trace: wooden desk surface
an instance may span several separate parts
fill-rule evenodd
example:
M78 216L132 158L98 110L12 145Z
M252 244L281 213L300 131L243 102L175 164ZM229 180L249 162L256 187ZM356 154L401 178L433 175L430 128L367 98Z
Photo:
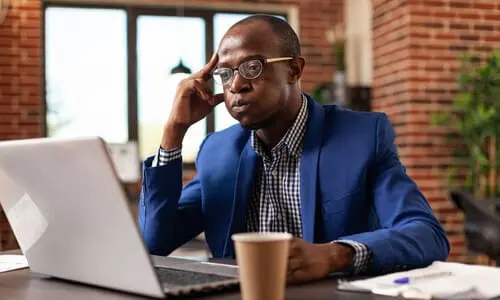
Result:
M127 300L154 299L124 293L120 292L51 278L41 275L33 273L28 269L24 269L0 274L0 298L12 300L64 300L68 299L81 300ZM375 296L370 294L339 291L336 290L336 279L326 279L316 282L303 285L287 287L286 298L290 300L297 299L316 299L320 300L345 299L372 299L381 300L394 298ZM233 291L208 295L201 297L189 297L189 299L195 299L212 300L216 299L229 300L237 300L241 299L239 291ZM7 251L0 254L18 254L17 251ZM171 299L180 299L176 297Z
M0 273L0 291L1 299L17 300L64 300L69 299L80 300L129 300L152 299L99 288L90 286L53 279L31 273L28 269L4 273ZM335 299L390 299L392 298L375 296L370 294L345 292L335 290L336 282L332 279L327 279L318 282L299 286L292 286L287 288L286 299L326 299L330 300ZM189 299L199 299L210 300L214 299L231 300L237 300L241 299L240 295L238 291L234 291L218 294L214 294L201 297L189 297Z

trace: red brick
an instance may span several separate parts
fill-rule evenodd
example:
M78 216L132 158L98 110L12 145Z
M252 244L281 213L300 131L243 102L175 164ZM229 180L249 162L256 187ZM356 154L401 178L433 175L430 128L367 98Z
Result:
M435 35L435 38L440 41L445 40L453 40L457 39L457 35L452 33L440 33Z
M500 42L500 36L495 35L493 36L483 36L482 39L483 40L486 42Z
M431 45L427 45L424 47L428 50L442 50L446 49L446 45L440 44L429 44Z
M466 30L469 29L469 24L465 23L453 23L453 22L449 24L449 28L452 29Z
M483 11L494 10L495 8L495 4L491 3L473 3L473 8L478 9L485 10Z
M426 7L444 7L448 4L445 1L441 0L423 0L423 5Z
M424 32L420 32L410 31L409 36L411 38L419 38L428 39L432 36L431 35L428 31Z
M474 51L479 52L485 52L489 53L494 50L492 46L477 46L473 48Z
M477 35L470 35L462 34L461 36L460 34L460 39L466 41L475 41L479 40L479 36Z
M429 28L436 29L444 28L444 24L442 21L436 20L431 20L433 19L426 21L411 21L411 25L420 26L425 28Z
M439 18L454 18L457 14L456 12L452 11L438 11L434 13L434 17Z
M494 30L494 26L489 24L477 24L473 26L474 30L481 31L492 31Z
M481 18L480 14L476 13L459 13L458 16L460 19L469 20L479 20Z
M500 13L485 13L484 15L484 19L487 21L499 21L500 19Z
M429 17L429 18L433 16L433 15L432 11L426 10L417 10L412 12L412 16L419 17Z
M471 1L465 0L460 1L454 0L450 0L449 4L448 4L452 9L459 8L467 8L471 7Z

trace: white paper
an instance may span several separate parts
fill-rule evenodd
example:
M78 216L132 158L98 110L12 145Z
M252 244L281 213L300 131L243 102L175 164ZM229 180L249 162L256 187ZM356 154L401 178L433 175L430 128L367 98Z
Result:
M26 268L28 267L28 263L26 259L23 255L0 255L0 273L19 269Z
M460 263L436 262L426 268L417 269L405 272L400 272L363 280L354 281L339 284L339 289L344 289L364 291L370 291L376 294L382 294L392 296L402 296L407 298L430 299L438 299L442 298L455 299L487 299L500 296L500 268L485 266L460 264ZM451 272L450 276L431 277L425 278L421 276L437 273L435 272ZM410 277L410 283L408 284L395 284L394 280L402 277ZM411 278L422 278L412 282Z

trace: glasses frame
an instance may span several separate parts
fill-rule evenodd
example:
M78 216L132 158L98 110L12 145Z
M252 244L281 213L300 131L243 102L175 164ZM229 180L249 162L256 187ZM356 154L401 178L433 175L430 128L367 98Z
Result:
M267 64L285 61L292 60L296 57L277 57L275 58L253 58L245 61L239 64L238 67L233 68L229 67L225 67L217 68L212 71L212 77L214 77L214 72L219 69L228 69L232 71L231 77L226 83L222 83L216 82L218 81L214 79L214 81L218 84L223 86L231 84L233 82L235 75L236 70L244 79L248 80L252 80L256 79L261 76L264 70L264 66ZM247 78L243 75L242 74L239 69L245 63L246 63L250 61L258 61L262 64L262 68L260 72L255 77L251 78Z

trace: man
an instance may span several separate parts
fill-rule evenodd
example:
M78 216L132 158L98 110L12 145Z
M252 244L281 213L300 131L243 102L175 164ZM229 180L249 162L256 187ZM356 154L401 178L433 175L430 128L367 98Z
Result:
M235 257L231 235L238 232L253 231L285 231L294 234L288 265L288 282L302 282L321 278L332 272L341 271L370 274L390 272L425 266L436 260L445 260L449 252L449 244L446 235L425 199L400 163L394 144L394 133L386 114L348 111L335 106L321 106L310 97L302 93L299 82L306 62L300 55L299 41L293 30L285 21L269 16L256 15L243 20L231 27L221 41L218 51L202 69L179 83L172 111L166 123L159 153L145 161L139 215L140 230L151 254L166 255L204 231L208 245L214 257ZM201 145L197 159L197 177L182 189L182 141L189 126L202 119L221 101L240 124L208 136ZM214 96L205 86L210 77L224 86L224 94Z

